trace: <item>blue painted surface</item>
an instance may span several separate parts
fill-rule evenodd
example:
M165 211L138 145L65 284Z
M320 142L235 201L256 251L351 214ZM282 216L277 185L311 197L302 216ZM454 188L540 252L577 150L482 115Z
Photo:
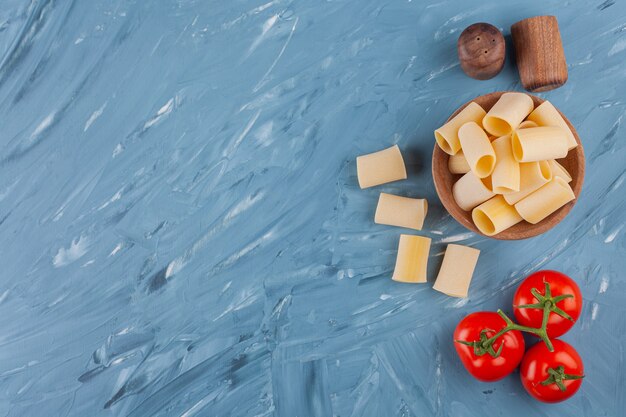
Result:
M626 407L626 306L624 118L626 103L626 2L620 1L427 2L362 0L346 1L30 1L4 0L0 14L0 416L438 416L513 415L536 416L622 416ZM577 127L588 155L585 188L573 212L556 228L535 240L499 243L467 232L445 213L435 194L429 172L434 130L459 104L485 92L521 88L511 60L497 78L482 83L463 76L456 59L455 42L462 28L476 21L488 21L507 31L513 22L537 14L558 15L570 69L566 86L542 95L557 105ZM471 311L509 306L514 287L526 274L541 268L557 268L577 278L586 300L580 322L563 338L577 347L586 362L587 376L578 395L566 403L547 406L529 399L515 375L490 385L472 380L460 365L450 341L455 322ZM434 239L428 274L433 279L446 243L459 242L480 248L482 253L468 300L450 299L432 290L430 285L402 285L390 281L400 229L371 223L379 191L429 198L430 208L424 233ZM356 182L355 157L398 143L409 169L409 180L361 191Z

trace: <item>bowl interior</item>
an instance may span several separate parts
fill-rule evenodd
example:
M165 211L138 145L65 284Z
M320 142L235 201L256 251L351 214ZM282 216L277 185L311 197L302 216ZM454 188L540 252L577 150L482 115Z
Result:
M545 232L560 222L571 210L578 198L582 187L585 169L585 160L584 153L580 139L575 129L566 117L561 113L572 132L579 146L570 151L565 158L557 160L569 172L572 177L570 185L575 195L576 199L561 208L539 223L534 225L523 221L510 228L490 237L505 240L513 240L529 238ZM483 235L476 227L471 218L471 212L464 211L456 203L452 195L452 186L461 176L449 172L448 167L449 155L444 152L435 143L432 160L432 171L435 187L441 201L448 212L460 223L468 229L477 233ZM448 120L456 115L471 102L475 102L488 111L506 91L501 91L480 96L464 104L451 115ZM536 107L546 100L530 95Z

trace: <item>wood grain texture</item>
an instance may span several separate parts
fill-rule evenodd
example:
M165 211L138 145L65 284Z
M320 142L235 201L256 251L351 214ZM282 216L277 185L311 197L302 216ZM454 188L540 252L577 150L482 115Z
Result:
M492 25L487 23L476 23L467 27L461 34L457 42L457 50L461 67L466 74L472 78L480 80L485 80L493 78L502 70L505 60L505 41L503 36L499 29Z
M533 92L539 92L548 91L559 87L567 82L568 76L567 65L557 20L555 16L537 16L522 20L512 25L511 30L518 70L523 87L527 90Z
M516 240L529 238L542 234L555 226L570 212L577 200L582 188L585 171L585 159L581 141L574 127L565 116L561 114L572 131L579 146L570 151L566 157L558 160L572 176L571 186L576 198L537 224L533 225L524 221L500 233L490 237L495 239L506 240ZM432 159L432 171L433 179L437 193L443 205L453 218L468 229L478 234L483 235L474 224L471 217L471 211L464 211L455 202L452 193L452 186L461 176L449 172L448 167L449 155L444 152L435 144ZM448 120L452 118L473 101L481 105L487 112L506 91L500 91L480 96L464 104L452 114ZM536 107L546 100L530 95Z

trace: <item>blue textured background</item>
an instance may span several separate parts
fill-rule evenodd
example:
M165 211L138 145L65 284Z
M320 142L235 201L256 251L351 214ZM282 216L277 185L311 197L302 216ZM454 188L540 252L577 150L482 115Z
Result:
M474 416L478 415L571 416L623 416L626 405L626 299L625 212L626 2L622 1L310 1L49 1L3 0L0 15L0 416ZM434 129L460 104L484 92L521 88L511 60L494 80L479 82L462 75L454 48L461 29L477 21L492 22L508 34L511 23L536 14L558 15L570 71L566 86L545 94L578 128L588 158L584 192L571 214L548 234L526 241L498 242L470 234L444 212L435 194L429 171ZM515 285L530 272L547 267L565 271L580 283L585 301L581 320L565 338L582 353L588 373L581 390L572 400L555 406L536 403L522 390L517 373L493 385L474 381L459 364L450 339L456 321L471 311L509 306ZM423 232L434 239L428 271L433 279L446 243L461 242L483 250L468 299L449 299L426 285L403 285L390 281L400 229L372 224L379 191L429 198L431 208ZM358 190L354 157L396 144L402 148L409 169L409 180L367 190Z

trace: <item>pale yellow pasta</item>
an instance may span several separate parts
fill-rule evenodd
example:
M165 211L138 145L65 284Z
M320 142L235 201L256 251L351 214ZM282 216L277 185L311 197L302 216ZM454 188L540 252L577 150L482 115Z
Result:
M533 100L527 95L523 93L504 93L484 117L482 125L488 133L498 137L510 134L513 130L517 129L519 125L533 109Z
M529 120L526 120L521 123L520 124L517 129L522 129L535 127L539 127L539 125L538 124L534 122Z
M536 123L540 126L554 126L562 128L566 132L567 146L569 151L579 145L578 144L573 133L557 109L549 102L545 101L540 105L528 116L528 120Z
M458 136L460 141L462 150L469 165L472 172L479 178L484 178L490 175L495 166L496 156L490 141L482 128L475 122L467 122L461 126L458 132Z
M512 136L512 144L514 157L519 162L529 162L545 160L562 158L566 156L568 152L565 132L561 127L546 126L544 127L528 128L515 131Z
M551 160L547 162L549 163L554 176L558 176L564 179L568 183L572 181L572 178L568 171L564 168L561 164L554 160Z
M392 147L370 154L358 156L356 160L358 181L361 189L408 178L407 177L405 165L400 151L398 145L393 145Z
M421 230L427 213L428 205L426 199L418 199L403 197L385 193L380 193L377 207L375 215L375 223L396 226Z
M556 176L549 182L517 203L515 204L515 208L522 218L531 224L535 224L541 221L569 202L576 198L570 186L563 178Z
M454 154L449 156L448 163L448 168L451 173L456 174L464 174L470 171L470 167L466 159L462 150Z
M455 183L452 188L453 197L458 206L465 211L469 211L478 205L494 196L495 194L487 188L481 179L477 178L472 172L468 172Z
M520 191L520 172L519 163L514 159L511 147L511 135L505 135L491 142L496 155L496 162L494 170L491 176L491 182L493 193L499 194Z
M441 267L433 287L432 288L449 296L461 298L467 297L470 284L479 256L481 250L465 246L454 244L449 244L446 249Z
M520 163L520 191L502 194L509 205L513 205L551 180L553 175L550 165L548 161L540 161L538 162Z
M507 203L502 195L497 196L481 204L472 211L472 219L477 228L484 234L488 236L493 236L509 228L522 221L522 217L517 212L515 208Z
M456 154L461 148L458 136L458 130L464 123L472 121L480 124L486 113L482 107L474 102L472 102L463 109L460 113L434 132L435 138L438 144L442 150L450 155Z
M423 283L427 282L427 265L429 254L431 239L426 237L401 234L399 244L395 268L392 278L395 281L409 283Z

